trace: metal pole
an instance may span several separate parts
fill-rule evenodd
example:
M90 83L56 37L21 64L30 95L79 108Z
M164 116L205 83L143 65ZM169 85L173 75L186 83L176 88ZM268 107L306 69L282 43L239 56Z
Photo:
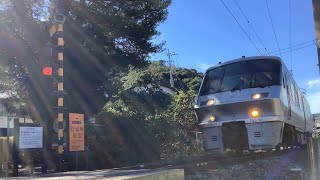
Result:
M78 152L76 152L76 171L78 171Z
M5 177L8 178L8 174L9 162L9 153L10 149L9 148L10 144L9 139L9 130L10 126L9 125L10 121L10 117L8 115L7 118L7 134L6 145L7 143L6 148L6 166L5 166L6 168Z
M17 177L18 175L18 169L19 153L18 146L19 132L20 126L19 122L19 118L14 118L13 121L13 129L11 129L11 133L13 137L12 152L12 166L13 164L12 175L13 177Z
M86 151L86 169L88 172L89 168L89 156L88 152L89 154L89 149L87 146Z
M174 53L170 53L169 49L168 48L168 53L167 53L169 64L170 72L169 70L170 74L170 85L173 89L174 87L174 82L173 78L172 63L171 56L177 55L179 54Z
M168 54L169 65L170 71L169 69L170 73L170 85L173 89L174 86L174 82L173 79L172 70L171 55L170 51L168 49L168 53L167 56Z

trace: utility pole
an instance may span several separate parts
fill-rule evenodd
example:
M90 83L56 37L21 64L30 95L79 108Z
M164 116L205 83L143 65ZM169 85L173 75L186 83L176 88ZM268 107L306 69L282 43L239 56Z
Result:
M170 70L170 85L173 89L174 87L173 72L173 67L172 63L173 65L173 60L171 58L172 56L179 55L173 52L172 54L169 50L168 48L167 57L168 55L168 59Z
M320 0L312 0L313 8L314 22L315 26L316 38L317 49L318 55L318 61L319 71L320 69Z

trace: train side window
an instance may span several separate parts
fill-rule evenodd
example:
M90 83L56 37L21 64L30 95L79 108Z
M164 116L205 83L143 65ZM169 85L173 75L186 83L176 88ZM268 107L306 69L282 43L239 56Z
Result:
M293 94L292 96L293 93L291 84L290 77L289 79L287 75L285 79L286 81L285 82L287 87L288 95L289 97L287 98L290 98L292 101L293 97L292 99Z
M283 76L283 87L286 88L286 83L285 76Z
M294 88L294 96L297 107L299 103L299 101L298 103L297 92L295 84L294 86L293 84Z
M304 105L304 102L302 98L302 94L300 92L299 99L301 107L302 109Z
M298 97L297 96L299 103L299 107L302 108L302 104L300 96L301 96L300 93L299 89L297 87Z
M298 90L296 85L294 85L295 91L295 93L296 105L300 107L299 95Z
M297 105L295 104L297 104L296 97L295 88L293 83L291 79L290 80L290 85L291 93L291 97L293 104Z

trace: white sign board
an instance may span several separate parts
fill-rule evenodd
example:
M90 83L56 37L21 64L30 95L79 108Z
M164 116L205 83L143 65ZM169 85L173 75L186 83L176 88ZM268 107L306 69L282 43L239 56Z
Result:
M28 149L39 148L43 148L43 127L20 127L19 132L19 148L22 149Z
M8 117L6 116L0 116L0 128L7 128ZM13 118L10 118L9 124L9 128L13 128L14 126L14 122Z

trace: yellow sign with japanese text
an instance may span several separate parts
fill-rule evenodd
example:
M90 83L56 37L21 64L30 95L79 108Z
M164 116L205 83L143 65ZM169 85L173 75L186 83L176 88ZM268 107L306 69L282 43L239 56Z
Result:
M70 113L69 114L69 151L83 151L85 150L84 137L84 114Z

